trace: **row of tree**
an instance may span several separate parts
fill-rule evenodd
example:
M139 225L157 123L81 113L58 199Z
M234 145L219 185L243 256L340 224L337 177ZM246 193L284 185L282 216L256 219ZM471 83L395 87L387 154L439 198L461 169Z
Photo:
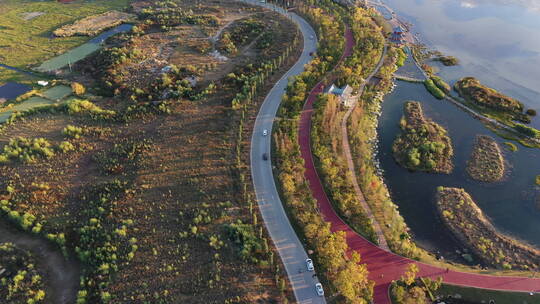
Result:
M290 213L303 234L308 246L315 252L314 259L323 278L329 286L331 293L336 293L343 302L350 303L369 303L372 296L373 283L368 278L368 272L365 264L361 264L360 256L355 252L348 256L349 249L343 232L331 232L330 224L324 221L318 211L317 204L310 191L307 182L304 177L304 167L297 141L298 135L298 120L303 104L311 89L337 62L343 49L343 25L326 10L304 6L300 11L317 30L320 44L317 57L306 67L306 71L294 78L287 88L282 104L278 114L280 119L277 125L274 137L274 142L276 149L276 164L279 171L278 179L281 185L284 200L287 204ZM325 8L322 2L321 7Z
M417 258L420 252L408 233L408 228L396 205L392 201L388 190L380 173L374 156L376 151L374 144L377 136L378 114L381 110L382 94L389 92L392 88L393 81L392 77L393 73L397 68L396 63L399 57L399 52L390 47L382 68L386 72L378 74L382 77L375 86L367 86L360 100L359 104L353 111L348 126L350 145L360 187L368 204L372 210L383 231L385 237L392 251L413 258Z
M312 151L316 158L317 171L323 182L327 193L341 217L344 218L351 227L374 243L378 243L378 240L370 220L363 209L358 199L348 176L348 169L346 160L339 155L341 148L341 120L343 116L339 100L336 96L329 94L324 94L319 96L314 106L315 108L314 115L312 119L311 140Z

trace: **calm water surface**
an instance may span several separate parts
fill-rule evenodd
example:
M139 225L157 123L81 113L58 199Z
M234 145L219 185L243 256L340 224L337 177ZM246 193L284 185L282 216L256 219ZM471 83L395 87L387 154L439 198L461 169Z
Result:
M476 135L483 134L492 136L501 144L505 141L498 137L476 120L447 101L440 101L431 96L421 84L415 84L398 81L396 89L384 99L382 115L379 122L379 135L380 143L379 158L386 182L389 187L393 200L398 204L400 211L411 228L416 241L424 247L430 249L436 248L446 254L460 247L453 243L445 232L437 218L434 199L437 186L444 186L464 188L499 230L540 247L540 210L537 205L540 198L540 188L534 185L535 176L540 173L540 149L531 149L520 146L518 152L504 152L510 169L504 181L491 184L474 181L465 172L466 162L470 155ZM398 123L403 113L403 103L409 99L421 102L426 116L445 127L453 141L455 169L451 175L410 172L395 163L391 151L392 143L399 131Z
M535 0L397 0L384 0L403 20L413 24L413 31L419 34L420 41L446 54L458 57L462 61L460 66L441 69L441 76L451 82L465 76L473 76L478 78L484 83L525 103L528 107L540 110L540 1ZM540 118L533 120L532 126L540 127Z

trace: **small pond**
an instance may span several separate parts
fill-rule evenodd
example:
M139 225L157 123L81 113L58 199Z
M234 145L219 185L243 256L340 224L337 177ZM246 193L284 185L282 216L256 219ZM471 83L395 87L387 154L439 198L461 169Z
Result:
M31 87L27 85L14 82L8 82L1 86L0 87L0 99L7 99L5 100L13 99L31 90Z

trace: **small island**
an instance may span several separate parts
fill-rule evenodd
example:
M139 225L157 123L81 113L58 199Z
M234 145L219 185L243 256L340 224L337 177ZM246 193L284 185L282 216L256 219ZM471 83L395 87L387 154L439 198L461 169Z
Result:
M450 173L453 169L453 165L452 161L453 151L451 140L444 128L431 120L424 117L423 111L419 102L409 101L404 104L404 115L399 123L402 131L395 140L392 148L394 157L398 163L409 170L430 172L431 173Z
M481 135L476 137L476 140L470 159L467 163L466 171L475 180L486 182L495 182L499 181L503 178L505 170L504 158L500 148L496 141L490 136Z
M517 241L497 231L476 204L468 193L462 189L452 188L438 187L437 192L437 207L440 217L443 222L458 240L470 248L475 254L480 259L488 266L508 270L512 269L531 270L538 270L540 263L540 250L526 244Z
M504 95L494 89L488 87L481 84L480 81L472 77L465 77L456 82L454 86L459 95L467 101L481 108L484 113L490 114L496 116L504 121L516 120L525 123L530 123L531 119L529 115L523 113L524 109L524 105L519 101L513 98Z
M435 59L435 60L440 61L443 65L448 66L454 66L459 64L459 60L455 57L453 56L440 56Z

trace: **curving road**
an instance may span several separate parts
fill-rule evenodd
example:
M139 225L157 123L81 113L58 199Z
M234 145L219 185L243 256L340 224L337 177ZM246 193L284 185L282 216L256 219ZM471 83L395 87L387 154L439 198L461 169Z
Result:
M298 303L306 304L311 303L326 303L325 298L317 296L314 285L319 282L314 272L307 272L305 261L308 256L289 221L284 209L274 182L271 163L262 159L263 152L270 156L271 136L262 136L263 130L272 130L272 125L290 77L297 75L304 71L304 66L312 59L309 53L316 51L317 44L315 31L305 20L293 13L289 13L279 8L257 1L242 0L245 2L270 8L290 17L299 27L305 39L302 54L296 63L275 85L267 95L260 109L254 125L251 141L251 172L257 200L261 214L269 234L273 241L283 262Z

